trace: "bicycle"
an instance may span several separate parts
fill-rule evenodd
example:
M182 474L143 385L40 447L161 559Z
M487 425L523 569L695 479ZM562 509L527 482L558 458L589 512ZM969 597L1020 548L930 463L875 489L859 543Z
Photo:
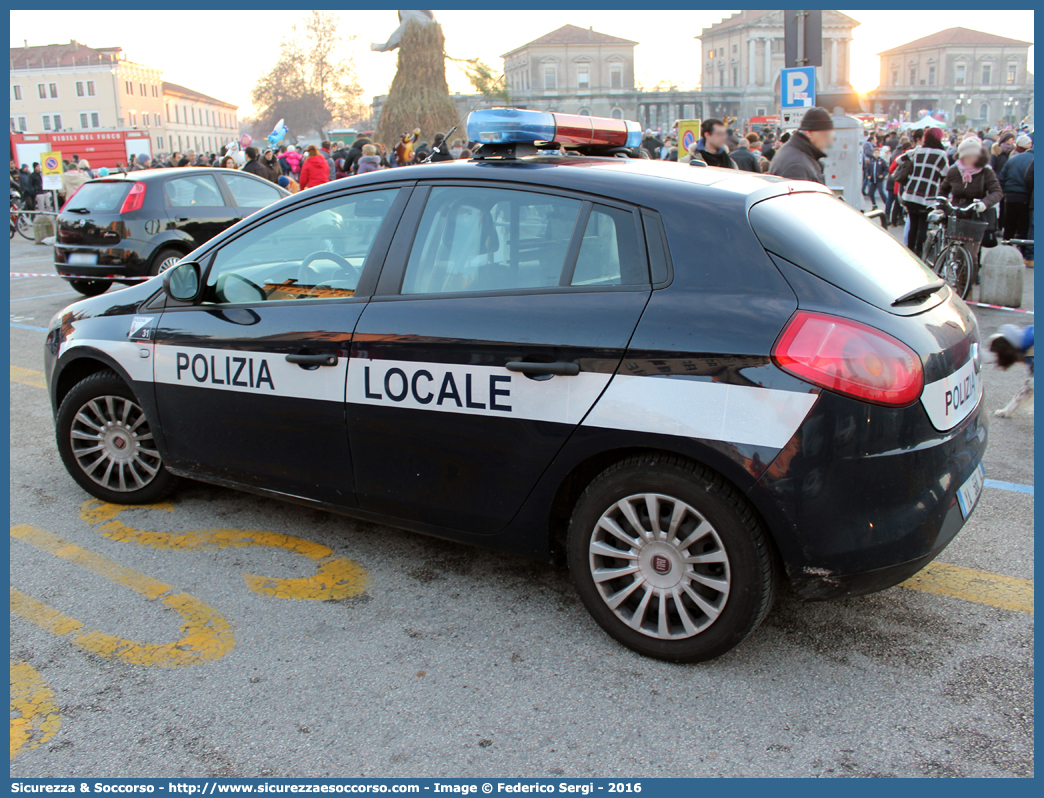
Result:
M957 208L945 197L934 197L936 206L928 215L929 226L921 258L948 284L961 299L969 298L978 268L977 258L973 258L967 247L968 243L977 244L981 241L990 223L970 218L961 218L961 214L971 213L971 208Z

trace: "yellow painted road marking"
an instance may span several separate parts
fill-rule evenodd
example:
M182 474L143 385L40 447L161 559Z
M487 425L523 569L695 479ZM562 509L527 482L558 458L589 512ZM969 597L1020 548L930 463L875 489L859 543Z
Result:
M11 696L10 701L11 716L10 739L11 758L26 750L38 747L52 738L61 727L61 718L55 700L55 694L35 669L29 663L12 661L10 665Z
M179 640L166 644L143 643L95 630L85 630L82 623L15 589L11 588L11 610L18 616L59 637L69 637L73 645L101 656L137 665L168 668L190 666L217 659L229 653L235 645L235 637L227 621L209 605L186 593L175 593L173 587L62 539L48 531L27 525L11 526L11 536L40 550L72 563L136 592L150 600L156 600L182 617Z
M34 387L47 389L45 375L41 372L12 365L10 367L10 381Z
M128 542L161 550L185 550L266 547L278 548L307 558L317 563L316 573L308 577L290 578L276 578L244 573L243 577L252 592L279 598L328 601L347 598L363 593L369 585L369 575L365 568L346 558L337 558L329 547L294 536L256 530L228 529L199 530L182 533L170 533L141 530L128 526L115 517L131 507L90 500L81 507L81 518L91 524L100 525L103 536L116 541ZM169 502L146 508L171 512L175 509Z
M1033 613L1033 581L986 572L938 562L932 562L914 576L902 583L903 587L1021 612Z

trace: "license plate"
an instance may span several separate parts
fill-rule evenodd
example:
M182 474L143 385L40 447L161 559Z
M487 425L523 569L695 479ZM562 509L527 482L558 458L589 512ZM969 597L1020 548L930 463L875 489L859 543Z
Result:
M984 465L980 462L971 476L959 489L957 495L958 502L964 519L968 518L972 510L975 506L983 488L985 476Z
M68 256L68 263L71 265L97 265L97 255L94 253L70 253Z

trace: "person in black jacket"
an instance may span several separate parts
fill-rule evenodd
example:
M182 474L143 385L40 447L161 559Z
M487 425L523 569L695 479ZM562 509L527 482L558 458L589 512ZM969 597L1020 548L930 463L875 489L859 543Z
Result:
M430 162L450 161L454 159L450 151L449 143L445 141L444 135L440 133L434 136L433 141L433 150L430 158Z
M690 164L702 161L708 166L736 169L737 165L730 157L726 144L726 129L722 120L714 117L703 120L701 127L701 136L698 142L693 146Z
M248 172L269 181L270 177L268 170L258 161L258 151L254 146L250 146L245 149L245 153L247 157L247 163L243 166L243 171Z
M888 165L881 156L881 147L875 147L866 167L867 171L869 194L872 204L872 209L877 209L877 197L880 196L883 204L887 205L887 198L885 192L885 181L888 176Z
M799 130L794 133L773 159L768 174L793 179L814 181L825 185L825 178L820 160L826 156L824 150L830 146L835 136L833 118L824 108L814 107L806 111Z
M738 169L750 172L760 173L760 166L758 157L750 150L751 143L745 138L739 138L737 149L729 154L729 156L735 164Z
M358 160L363 156L362 147L372 142L367 137L360 137L355 140L345 159L344 170L349 175L355 174Z

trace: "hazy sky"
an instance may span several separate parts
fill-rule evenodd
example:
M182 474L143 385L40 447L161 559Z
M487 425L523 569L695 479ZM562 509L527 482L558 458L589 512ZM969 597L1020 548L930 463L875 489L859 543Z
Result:
M46 11L10 11L11 46L38 45L76 39L92 47L123 46L127 58L163 70L165 79L239 105L241 117L251 113L250 91L258 76L275 63L280 38L299 11L235 11L91 11L87 14ZM434 11L445 31L449 56L459 58L478 57L500 69L500 55L567 23L640 42L635 52L637 81L648 88L664 80L681 87L696 87L700 63L699 42L693 38L706 28L735 12L730 10L666 11L587 10ZM961 26L1019 39L1032 40L1034 15L1032 11L923 10L847 10L842 12L863 23L854 30L852 81L857 90L867 91L878 84L879 62L876 53L949 27ZM340 31L346 38L343 53L353 59L367 103L371 96L386 93L395 72L396 54L370 52L370 41L384 41L398 24L395 10L352 10L341 11ZM446 72L451 91L472 92L464 73L450 62ZM1034 48L1030 48L1030 68L1032 72Z

